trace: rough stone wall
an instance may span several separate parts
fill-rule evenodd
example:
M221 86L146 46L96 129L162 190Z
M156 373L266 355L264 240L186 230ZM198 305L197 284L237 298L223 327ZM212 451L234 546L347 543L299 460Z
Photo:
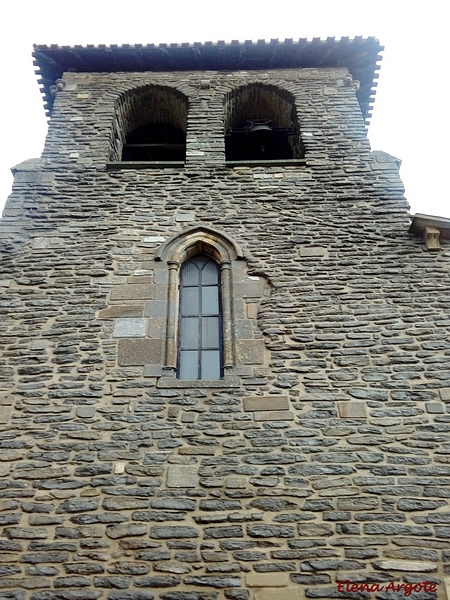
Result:
M449 463L450 439L449 244L438 253L424 251L422 241L408 234L407 209L395 159L382 153L371 153L353 89L344 85L345 69L307 69L299 71L216 73L65 74L65 90L58 92L43 157L20 165L0 226L2 257L2 332L0 426L0 598L19 600L93 599L128 600L298 600L305 598L404 598L405 589L373 592L340 589L337 581L378 584L431 582L428 591L412 592L412 597L444 599L450 554ZM195 227L208 227L231 238L243 250L244 260L233 260L234 369L228 387L168 383L164 375L168 264L155 261L156 252L173 235ZM224 163L224 100L232 90L252 81L279 86L295 96L306 156L306 165L228 168ZM174 87L189 99L186 168L108 171L105 166L114 148L115 107L121 94L152 83Z

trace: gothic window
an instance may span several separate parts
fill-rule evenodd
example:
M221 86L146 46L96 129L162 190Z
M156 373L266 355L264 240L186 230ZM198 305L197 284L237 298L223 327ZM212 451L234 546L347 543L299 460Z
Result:
M252 377L255 369L266 363L266 353L262 333L257 325L257 314L255 310L263 297L270 295L270 285L264 277L249 275L245 258L239 244L224 233L205 226L195 226L176 233L156 250L152 282L136 285L141 277L133 277L135 281L118 286L111 294L111 306L103 311L101 318L109 319L116 314L116 306L122 316L123 304L129 302L133 313L140 302L141 317L115 317L113 337L119 338L118 361L119 366L144 366L144 377L157 377L157 386L161 388L240 388L242 376Z
M302 158L304 154L299 132L298 120L294 100L290 92L271 86L255 84L240 88L228 94L226 102L226 132L225 136L226 160L231 162L238 161L248 162L255 161L276 161Z
M242 314L242 299L234 297L232 290L232 280L242 273L243 255L238 244L223 234L206 227L193 227L175 235L159 248L154 261L168 266L167 313L164 358L165 385L175 386L173 382L194 381L203 384L213 383L215 387L225 384L230 385L230 378L236 363L234 313Z
M178 379L187 380L216 380L221 378L223 360L220 271L219 266L213 259L204 255L198 255L184 262L180 271L179 332L178 336L179 342L177 373Z

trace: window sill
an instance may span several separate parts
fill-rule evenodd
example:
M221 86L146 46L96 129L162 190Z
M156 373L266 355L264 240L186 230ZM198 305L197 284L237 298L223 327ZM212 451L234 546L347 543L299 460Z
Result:
M237 377L225 377L219 380L180 380L173 377L162 377L158 379L157 386L159 388L192 388L196 389L201 388L235 388L240 386L240 379Z
M232 161L226 160L226 166L231 168L235 167L246 166L250 167L267 166L306 166L306 159L281 159L277 160L244 160Z
M175 168L179 169L184 168L184 162L180 161L117 161L115 162L107 162L106 165L108 171L119 170L126 170L149 169L162 169Z

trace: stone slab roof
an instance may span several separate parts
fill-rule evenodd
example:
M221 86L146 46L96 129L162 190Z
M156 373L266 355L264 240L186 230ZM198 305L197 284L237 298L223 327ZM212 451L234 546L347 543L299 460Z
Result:
M305 68L346 67L355 80L361 81L358 97L364 117L369 119L374 96L376 83L383 47L375 37L360 37L351 38L346 37L340 38L285 40L272 40L217 42L148 45L93 45L81 46L35 45L33 55L43 92L47 110L51 110L53 99L48 88L67 71L86 72L124 72L209 70L214 71L274 69L281 68Z

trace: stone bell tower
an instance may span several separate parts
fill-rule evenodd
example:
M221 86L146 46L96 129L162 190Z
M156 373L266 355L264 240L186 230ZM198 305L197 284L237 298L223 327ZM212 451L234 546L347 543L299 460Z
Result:
M34 53L51 122L43 155L14 167L15 182L0 224L2 334L0 364L0 600L301 600L305 598L402 598L408 594L443 600L449 571L450 327L450 223L446 219L417 214L411 224L395 157L370 150L366 132L381 47L375 38L300 41L80 47L36 46Z

